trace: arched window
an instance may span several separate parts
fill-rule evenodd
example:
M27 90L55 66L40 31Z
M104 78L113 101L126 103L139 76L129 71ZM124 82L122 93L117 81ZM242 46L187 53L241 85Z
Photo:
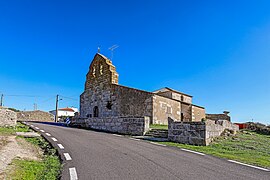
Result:
M98 107L96 105L93 110L93 117L98 117L99 113Z

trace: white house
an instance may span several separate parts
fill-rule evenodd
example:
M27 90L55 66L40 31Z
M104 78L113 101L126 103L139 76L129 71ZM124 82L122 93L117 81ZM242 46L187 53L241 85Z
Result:
M59 108L58 111L58 117L72 117L74 116L77 111L78 113L78 109L73 107L68 107L64 108ZM55 117L56 113L56 110L53 110L48 112L52 113Z

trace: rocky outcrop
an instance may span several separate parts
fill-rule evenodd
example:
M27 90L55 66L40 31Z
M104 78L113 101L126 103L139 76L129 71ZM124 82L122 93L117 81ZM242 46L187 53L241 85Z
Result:
M0 126L16 126L17 120L17 113L13 111L3 107L0 107Z

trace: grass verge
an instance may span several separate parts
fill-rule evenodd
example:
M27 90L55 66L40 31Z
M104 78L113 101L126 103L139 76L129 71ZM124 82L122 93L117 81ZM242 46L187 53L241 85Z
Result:
M7 175L7 179L18 180L54 180L58 179L61 171L61 163L59 157L57 156L57 152L44 138L40 137L35 137L33 138L23 138L24 139L28 142L29 142L38 148L41 148L43 153L41 160L31 160L19 159L15 159L12 161L11 168L8 172ZM18 131L25 132L30 131L28 127L22 124L18 124L14 130L11 128L7 128L8 130L1 131L7 134L11 134L11 135ZM23 137L16 137L18 138L22 138Z
M247 131L240 131L236 136L226 137L221 137L216 139L213 143L208 146L197 146L182 144L171 142L158 142L169 146L173 146L192 150L219 157L238 161L263 167L270 168L270 135L262 135L255 132Z
M0 127L0 135L15 135L16 132L29 132L32 130L27 126L26 126L23 124L21 123L19 121L15 127Z
M154 124L150 124L149 128L150 127L152 129L168 129L168 125L164 125Z

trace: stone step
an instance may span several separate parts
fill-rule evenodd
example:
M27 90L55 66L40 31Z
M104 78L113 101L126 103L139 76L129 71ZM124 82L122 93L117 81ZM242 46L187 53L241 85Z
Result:
M153 129L149 131L154 132L159 132L164 133L162 132L167 133L168 133L168 130L163 130Z
M160 129L152 129L145 134L145 135L150 137L163 138L167 138L168 136L168 130Z

